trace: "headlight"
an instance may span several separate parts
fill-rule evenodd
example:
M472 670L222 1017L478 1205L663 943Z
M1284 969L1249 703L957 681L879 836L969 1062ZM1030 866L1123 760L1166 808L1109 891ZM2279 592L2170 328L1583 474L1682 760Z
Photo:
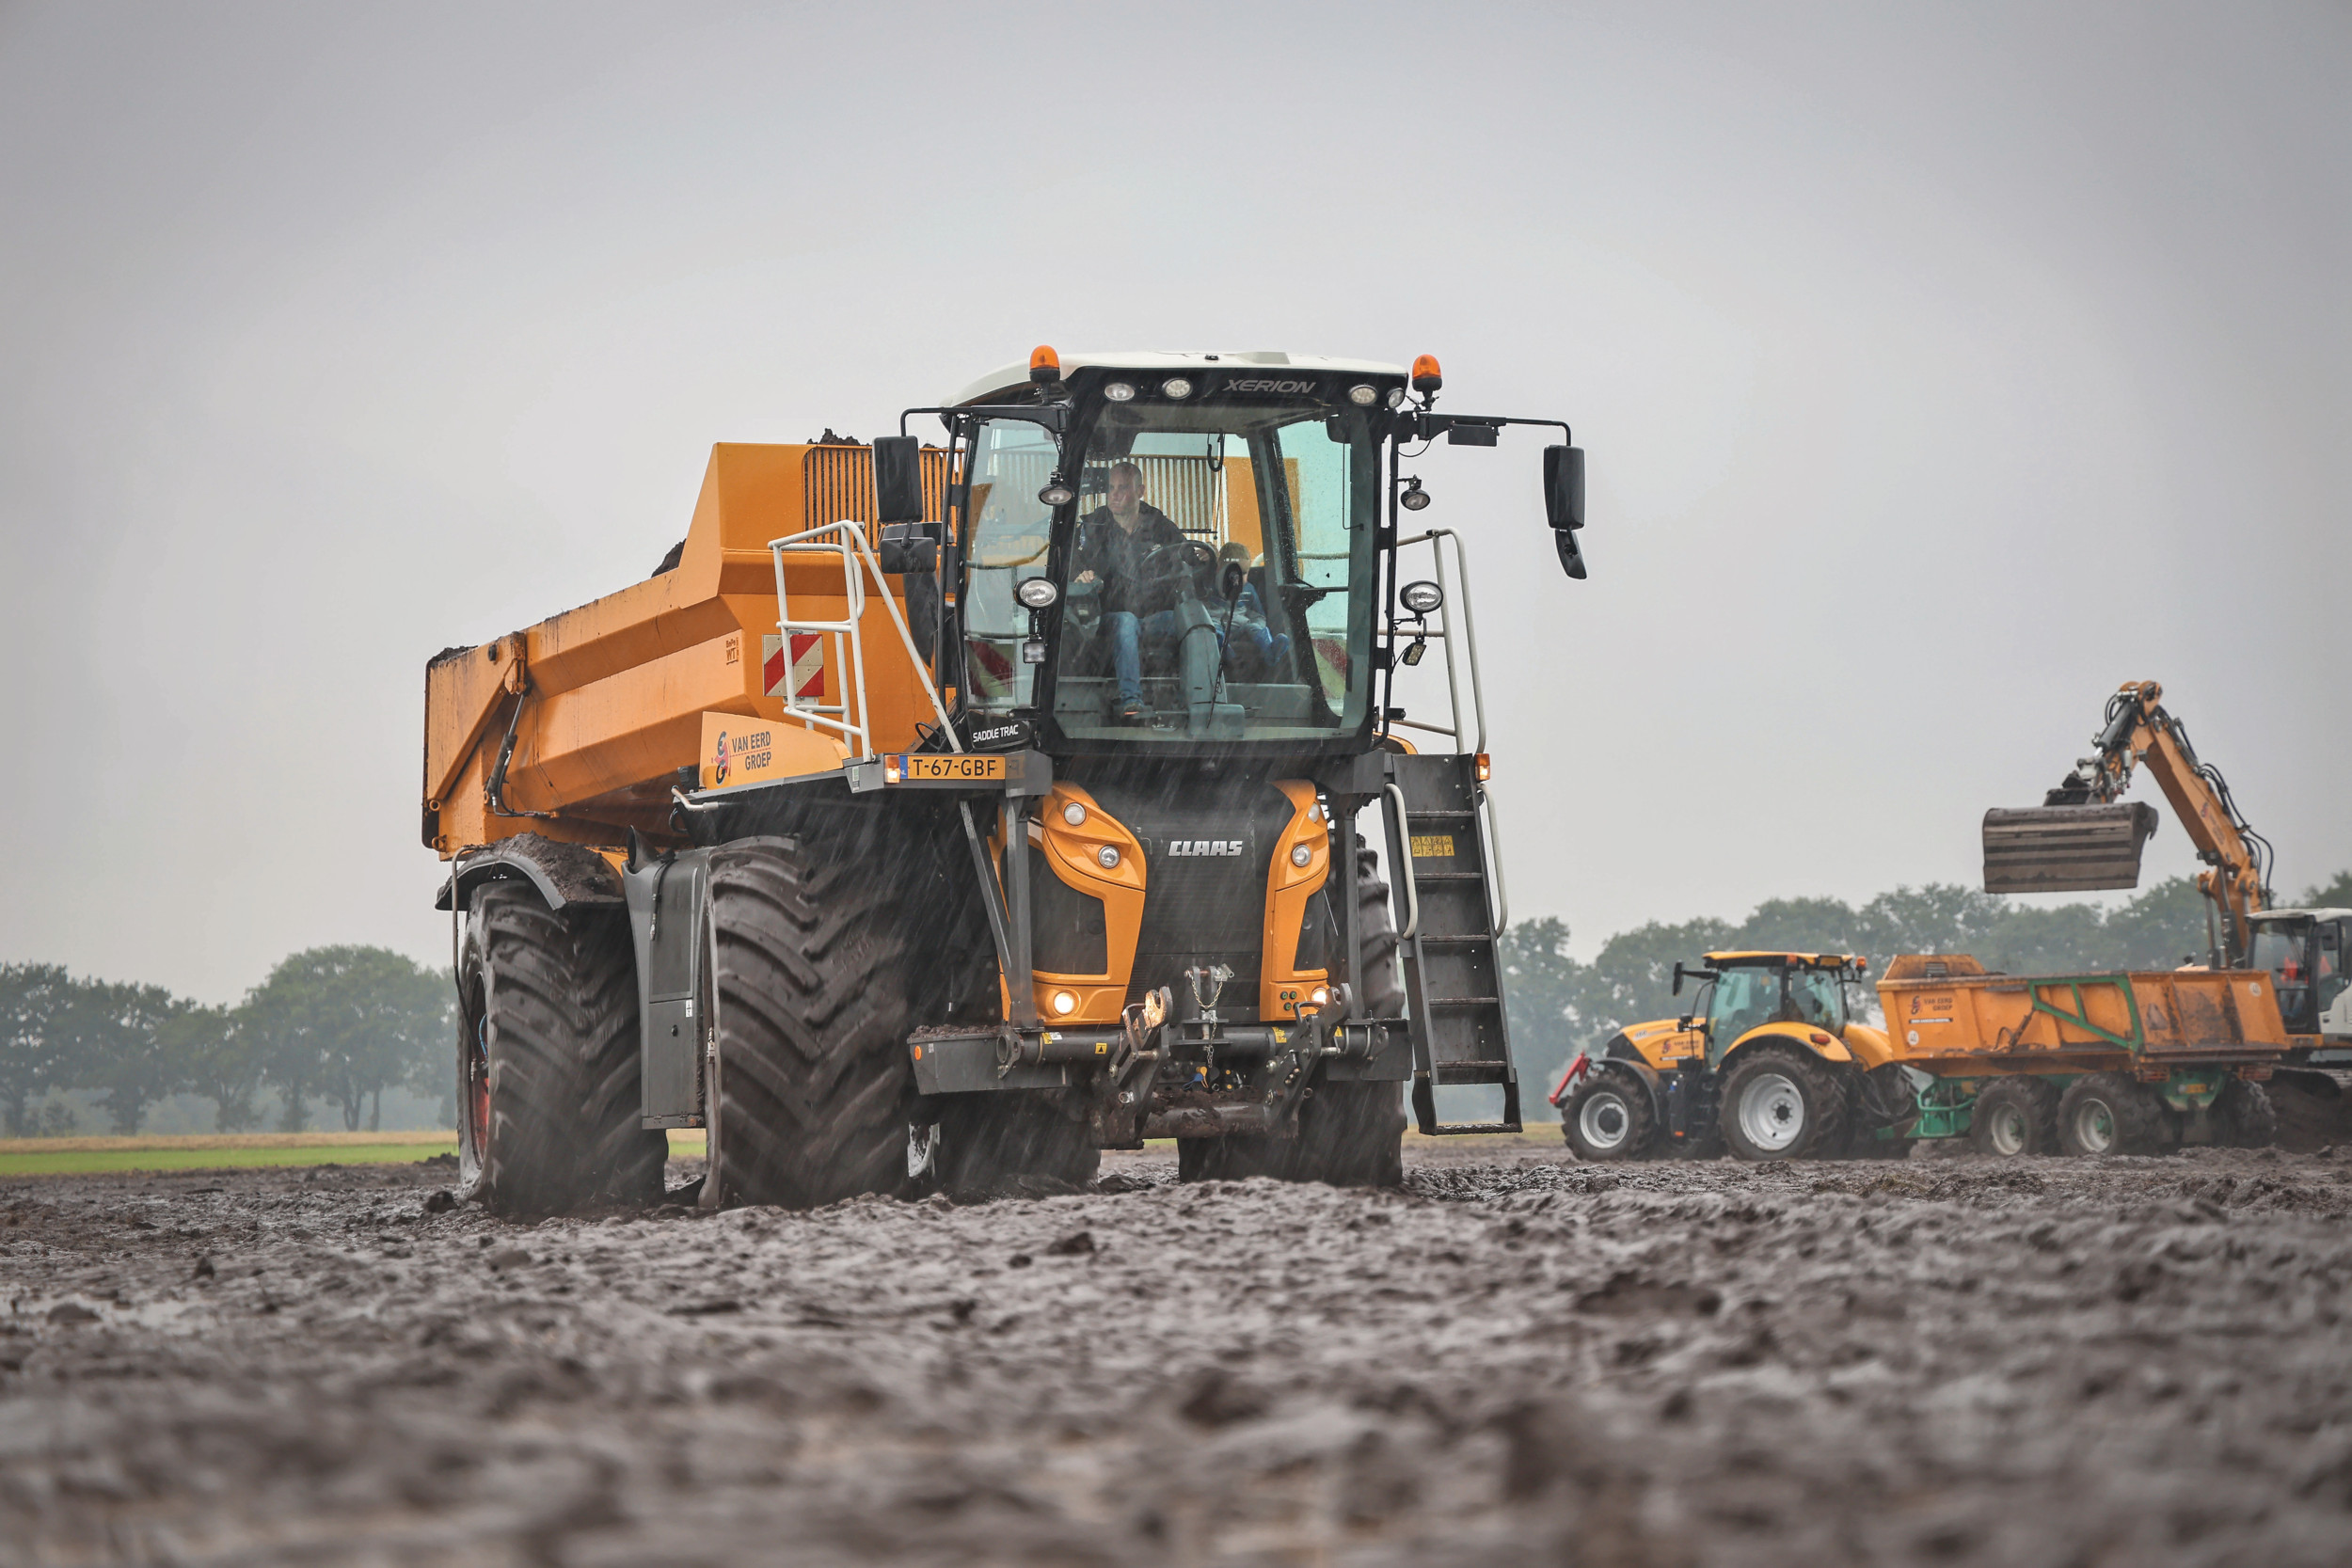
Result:
M1403 606L1417 615L1424 616L1438 610L1444 602L1443 592L1436 582L1427 580L1418 580L1407 584L1400 590L1399 598Z
M1194 389L1193 383L1187 378L1179 376L1167 379L1162 385L1161 390L1164 395L1172 400L1180 400L1189 397Z
M1389 392L1386 399L1386 405L1392 410L1401 406L1405 399L1405 391L1401 387L1392 388Z
M1105 869L1116 869L1120 863L1120 854L1116 847L1104 845L1098 849L1096 857L1099 865Z
M1359 406L1369 407L1375 404L1378 396L1377 389L1371 385L1359 385L1350 388L1348 394L1350 401Z
M1308 845L1303 843L1294 847L1290 858L1294 866L1303 868L1312 861L1312 848Z
M1320 1007L1327 1004L1329 997L1328 988L1318 986L1310 992L1308 1000L1312 1006Z
M1087 818L1087 811L1083 804L1073 801L1066 804L1063 810L1063 818L1068 826L1076 827L1082 825Z
M1057 508L1074 500L1076 493L1067 484L1057 480L1038 491L1038 499L1047 507Z
M1132 400L1136 392L1135 387L1131 384L1120 381L1114 381L1104 385L1104 393L1108 402L1124 403Z
M1015 589L1015 597L1024 606L1032 610L1043 610L1055 604L1059 596L1059 591L1054 582L1044 578L1031 578L1022 581Z
M1071 991L1065 990L1057 991L1052 995L1051 1004L1055 1012L1058 1015L1067 1015L1074 1011L1077 1005L1077 997Z

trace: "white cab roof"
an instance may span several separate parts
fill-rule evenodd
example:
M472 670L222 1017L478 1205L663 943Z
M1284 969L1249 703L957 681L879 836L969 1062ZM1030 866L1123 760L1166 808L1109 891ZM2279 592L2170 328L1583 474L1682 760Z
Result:
M2257 923L2269 918L2310 917L2323 920L2352 918L2352 909L2333 908L2284 908L2257 911L2250 918Z
M1404 367L1389 363L1288 354L1280 351L1199 353L1131 351L1063 354L1058 357L1065 372L1083 368L1114 368L1148 372L1171 372L1232 366L1280 366L1314 371L1404 376ZM977 402L1030 386L1028 365L1025 359L973 382L950 401L957 405Z

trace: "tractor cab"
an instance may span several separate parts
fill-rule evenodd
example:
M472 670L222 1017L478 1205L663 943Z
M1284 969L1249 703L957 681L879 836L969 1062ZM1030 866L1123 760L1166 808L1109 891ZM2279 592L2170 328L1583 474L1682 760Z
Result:
M1390 604L1399 516L1427 504L1418 480L1397 472L1407 443L1493 445L1502 426L1558 421L1435 414L1436 361L1414 367L1276 353L1058 355L1041 348L1032 361L982 378L936 413L948 429L944 534L954 604L940 648L940 676L966 730L1015 736L1047 753L1142 756L1209 752L1295 757L1365 752L1393 717L1378 688L1391 642L1422 634L1429 606ZM1573 531L1581 525L1581 451L1562 445L1545 452L1546 509L1570 575L1584 574Z
M2352 1043L2352 995L2347 994L2346 958L2352 958L2352 909L2287 909L2252 914L2251 967L2273 974L2280 1013L2289 1034L2322 1036Z
M1703 1031L1708 1063L1719 1066L1725 1053L1750 1033L1770 1023L1794 1023L1841 1038L1858 1008L1850 1006L1848 987L1861 987L1867 961L1848 955L1767 952L1724 952L1704 955L1704 968L1692 970L1676 965L1674 990L1678 996L1686 981L1698 986L1692 1006L1678 1022L1682 1031Z

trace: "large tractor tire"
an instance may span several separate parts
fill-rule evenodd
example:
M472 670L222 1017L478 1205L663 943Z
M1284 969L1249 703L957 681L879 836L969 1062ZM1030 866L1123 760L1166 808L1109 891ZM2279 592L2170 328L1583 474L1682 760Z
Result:
M1763 1162L1836 1157L1844 1151L1849 1130L1849 1090L1829 1065L1794 1050L1766 1046L1750 1049L1724 1077L1721 1098L1720 1127L1729 1150L1742 1160Z
M811 1208L865 1194L898 1191L908 1183L907 1150L915 1089L905 1040L923 1015L924 987L936 985L941 966L918 950L898 886L865 863L821 861L790 838L756 836L714 850L710 872L711 968L711 1160L704 1201Z
M1396 1187L1402 1185L1403 1085L1393 1082L1325 1082L1318 1085L1300 1106L1295 1137L1233 1136L1178 1140L1180 1180L1241 1180L1256 1175L1294 1181L1320 1181L1338 1186ZM1376 878L1375 855L1358 839L1359 927L1361 938L1361 998L1370 1017L1406 1017L1407 1006L1396 961L1398 941L1386 885Z
M1650 1153L1658 1130L1652 1095L1637 1072L1623 1063L1603 1061L1592 1067L1562 1107L1565 1140L1580 1161L1591 1163L1623 1162L1640 1159Z
M1101 1154L1087 1122L1071 1119L1047 1095L1033 1093L983 1093L948 1097L941 1109L936 1173L941 1189L955 1197L1041 1196L1083 1189L1096 1176Z
M499 1214L532 1218L598 1203L644 1204L660 1200L668 1147L664 1132L642 1131L637 986L628 918L619 909L594 907L551 911L527 884L501 881L478 888L471 897L459 963L460 1020L458 1053L461 1191Z
M2213 1110L2216 1141L2223 1147L2251 1148L2269 1147L2279 1140L2280 1117L2263 1085L2233 1078L2222 1087Z
M1998 1077L1978 1095L1974 1104L1968 1137L1975 1151L2002 1158L2059 1153L2058 1126L2059 1091L2045 1079L2026 1075Z
M2059 1148L2067 1154L2096 1157L2157 1154L2169 1141L2165 1107L2155 1094L2124 1072L2098 1072L2078 1079L2061 1096L2058 1114Z

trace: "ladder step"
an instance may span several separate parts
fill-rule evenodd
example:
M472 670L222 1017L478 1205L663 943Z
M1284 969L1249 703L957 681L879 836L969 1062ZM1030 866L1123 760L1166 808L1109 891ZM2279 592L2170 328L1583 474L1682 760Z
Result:
M1408 809L1406 816L1409 824L1441 819L1458 821L1474 819L1478 814L1470 810L1438 809L1420 810Z
M1442 881L1484 882L1483 872L1444 872L1422 870L1416 867L1414 873L1415 883Z
M1448 935L1422 935L1415 938L1423 947L1457 947L1488 944L1495 940L1490 933L1470 933Z
M1451 1007L1476 1006L1492 1006L1500 1005L1500 997L1439 997L1430 999L1428 1006Z
M1438 1136L1473 1134L1518 1133L1524 1130L1520 1122L1513 1120L1498 1122L1436 1125L1426 1130L1426 1135Z

